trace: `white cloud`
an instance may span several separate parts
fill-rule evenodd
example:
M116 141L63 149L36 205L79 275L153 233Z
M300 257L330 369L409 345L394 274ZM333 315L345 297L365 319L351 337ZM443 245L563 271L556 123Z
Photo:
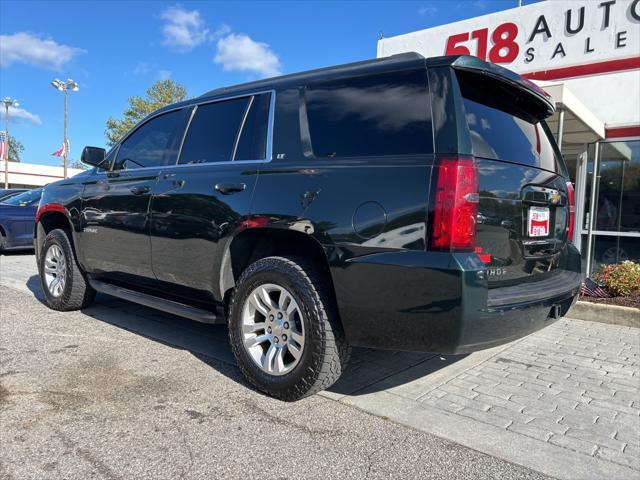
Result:
M207 40L209 33L201 16L199 11L195 10L189 11L176 4L176 6L167 8L160 14L160 18L165 21L162 31L164 36L163 44L180 51L188 51Z
M28 111L22 108L18 108L10 106L8 110L9 112L9 121L11 122L16 120L20 123L24 123L36 125L42 125L42 122L39 116ZM5 113L4 108L0 109L0 114L4 122L4 117Z
M162 69L158 71L158 79L161 80L167 80L171 78L172 74L173 73L169 70Z
M66 64L72 60L74 56L85 52L85 50L78 48L60 44L51 39L24 32L20 32L10 35L0 35L0 66L6 67L14 63L23 63L34 66L54 70L59 70Z
M426 6L419 9L418 12L421 15L432 15L437 13L439 8L433 5L429 5L431 6Z
M222 23L211 35L211 39L214 40L221 37L228 35L232 31L230 26L226 24Z
M147 62L145 62L139 61L134 68L132 72L134 76L141 76L146 74L150 71L151 67Z
M279 57L273 52L268 44L260 42L256 42L247 35L231 33L217 41L217 52L214 58L214 63L222 65L225 71L243 71L254 72L264 77L275 76L281 74Z

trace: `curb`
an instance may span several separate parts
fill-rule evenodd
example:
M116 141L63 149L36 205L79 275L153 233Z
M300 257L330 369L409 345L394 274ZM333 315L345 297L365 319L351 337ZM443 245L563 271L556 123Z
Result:
M570 310L567 315L570 318L615 325L640 328L640 310L635 308L612 305L595 304L590 302L578 301Z

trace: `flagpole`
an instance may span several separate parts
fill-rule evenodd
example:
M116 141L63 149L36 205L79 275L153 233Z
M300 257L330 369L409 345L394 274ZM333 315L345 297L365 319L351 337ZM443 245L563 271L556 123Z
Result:
M6 189L10 188L9 187L8 173L9 167L9 161L10 139L8 129L9 106L18 108L19 104L17 100L6 97L1 101L5 108L5 149L4 155L5 159L5 167L4 184Z

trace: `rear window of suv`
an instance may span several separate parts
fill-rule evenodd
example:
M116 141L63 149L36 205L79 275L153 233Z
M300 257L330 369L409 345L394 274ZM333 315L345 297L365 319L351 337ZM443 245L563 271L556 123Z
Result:
M461 85L466 121L469 129L474 155L480 157L507 161L557 172L561 168L555 153L549 130L545 124L526 117L526 112L517 110L512 103L497 91L493 91L486 82L472 82L461 79Z
M309 85L305 92L305 99L311 144L314 155L318 157L347 157L399 155L433 153L433 142L427 85L426 70L420 69L341 79Z

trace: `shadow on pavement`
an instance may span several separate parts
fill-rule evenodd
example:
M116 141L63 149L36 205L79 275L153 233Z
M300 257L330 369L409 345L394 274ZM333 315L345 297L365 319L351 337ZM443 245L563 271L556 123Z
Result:
M32 248L30 249L6 250L0 250L0 255L5 256L19 256L34 255L34 249Z
M216 369L215 360L234 365L235 363L228 340L226 325L213 325L196 322L103 294L98 294L95 303L82 311L87 315L98 320L166 345L188 351L203 362ZM444 357L437 354L378 350L359 348L354 348L348 368L341 378L329 391L338 395L358 395L360 391L368 393L401 385L434 373L441 369L458 361L465 356L450 356ZM27 287L41 303L45 302L38 274L34 275L27 280ZM233 377L233 381L238 381L238 377Z

